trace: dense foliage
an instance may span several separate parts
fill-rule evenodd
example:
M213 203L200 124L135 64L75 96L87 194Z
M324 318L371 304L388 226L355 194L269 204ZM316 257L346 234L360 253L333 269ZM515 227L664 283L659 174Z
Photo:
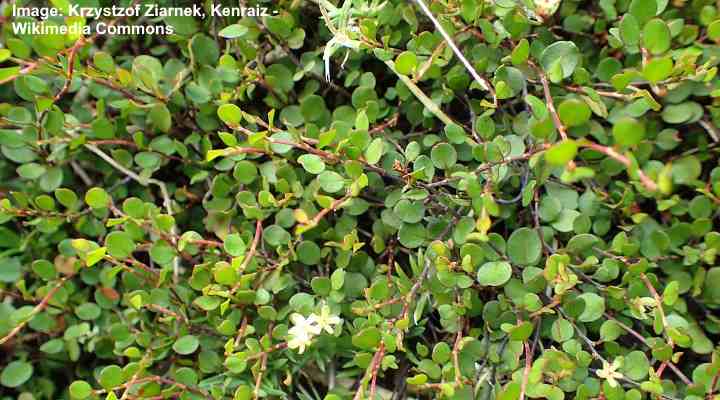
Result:
M9 2L1 2L0 101L0 399L430 399L718 399L720 278L718 252L720 81L716 75L720 45L720 9L712 0L453 0L424 3L420 0L283 0L257 4L277 12L262 18L185 17L105 19L105 24L171 25L173 35L27 35L13 33L12 23L29 20L12 16ZM60 15L43 23L81 25L97 21ZM112 5L104 0L77 0L85 6ZM67 14L68 0L52 0L51 4Z

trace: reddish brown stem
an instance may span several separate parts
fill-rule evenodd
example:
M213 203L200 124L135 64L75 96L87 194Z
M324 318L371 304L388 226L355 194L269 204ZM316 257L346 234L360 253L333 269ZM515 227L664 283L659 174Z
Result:
M586 147L606 155L614 159L628 168L632 168L633 164L629 158L610 147L597 144L588 140L584 140L579 143L582 147ZM641 182L649 191L653 192L657 190L657 184L651 179L638 167L636 171Z
M55 294L65 282L69 277L63 277L53 288L48 291L39 304L37 304L28 317L9 332L7 335L0 339L0 345L1 345L7 342L19 333L29 322L33 317L43 311L49 304L49 302Z
M630 334L647 347L652 349L652 347L644 337L639 333L627 325L623 323L608 313L603 314L609 319L614 321L619 326L628 333ZM668 362L668 366L675 374L679 378L687 385L692 385L692 383L688 377L672 362Z
M298 148L306 151L309 153L314 154L328 161L333 163L339 161L338 157L334 154L321 150L315 148L305 143L300 143L282 139L270 139L271 143L282 144Z
M461 341L463 335L462 334L463 330L461 328L457 333L455 339L452 352L453 362L454 367L455 371L455 382L458 387L461 385L462 378L461 373L459 361L459 349Z
M74 71L74 65L76 53L79 48L85 43L82 37L77 40L75 44L70 48L68 58L68 71L65 82L61 90L55 95L53 100L56 102L63 96L67 93L72 82L73 75Z
M257 400L260 396L260 388L265 371L266 371L268 354L264 352L261 357L261 365L256 377L254 392L254 399Z
M378 374L382 359L384 355L385 351L385 346L384 342L381 342L378 349L374 355L370 365L368 371L370 371L370 377L371 381L370 386L370 392L369 399L375 399L377 373ZM363 398L363 384L361 384L355 394L352 400L359 400Z
M381 132L387 128L392 127L396 125L399 117L399 116L398 112L390 118L379 125L374 127L367 132L371 135Z
M242 263L238 269L238 273L242 274L254 256L257 250L263 230L261 220L257 220L255 233L251 247L245 258ZM234 293L240 286L240 281L231 289L231 293Z
M262 221L257 219L256 224L256 228L255 233L251 247L249 252L240 267L240 273L242 273L245 269L255 254L261 237L263 232Z
M21 69L18 74L14 75L11 76L2 80L0 80L0 85L2 85L11 82L21 75L25 75L28 74L38 67L38 63L36 62L34 63L28 64L25 68Z
M128 99L138 104L145 104L145 102L143 101L134 94L128 90L119 86L115 83L101 78L90 77L93 81L101 85L118 92Z
M243 154L266 154L269 152L265 150L260 148L248 147L235 147L228 151L225 155L228 156Z
M133 142L128 140L118 139L107 139L103 140L92 140L87 142L87 143L95 145L121 145L131 147L137 147L137 144Z
M521 389L519 399L524 400L528 382L530 370L532 365L532 357L530 347L528 341L524 342L525 361L525 365L522 378Z
M644 273L640 273L641 278L647 288L653 296L657 304L658 311L660 312L661 319L665 336L667 337L668 343L671 347L674 347L674 343L671 337L667 333L668 324L666 318L662 305L662 298Z
M344 202L349 199L349 195L344 197L336 200L331 203L330 207L324 209L319 212L308 224L312 226L317 225L324 216L330 212L334 211Z
M552 119L554 124L560 135L563 140L567 139L567 134L566 129L564 125L560 119L554 104L554 102L550 92L550 88L549 83L547 76L543 70L535 64L529 61L528 62L535 70L539 76L542 85L547 107Z
M194 244L210 247L222 247L223 243L216 241L201 239L197 239L199 240L192 240L191 243Z
M189 324L189 321L184 316L169 309L155 304L148 304L145 306L149 309L171 316L187 325Z
M377 377L385 351L385 347L384 342L381 342L378 350L373 361L373 364L371 374L370 399L375 399L376 385Z
M248 361L260 358L269 354L275 351L284 349L288 347L288 343L287 342L283 342L272 346L266 350L249 356L247 357L246 361Z

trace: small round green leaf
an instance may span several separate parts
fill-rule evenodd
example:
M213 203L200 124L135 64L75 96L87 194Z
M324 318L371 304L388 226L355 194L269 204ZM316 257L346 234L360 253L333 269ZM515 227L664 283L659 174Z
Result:
M375 348L380 342L381 338L381 333L379 329L374 327L370 327L362 330L355 334L352 338L352 342L353 346L357 347L363 350L371 350Z
M502 261L494 261L483 264L478 270L477 275L477 279L480 284L486 286L501 286L507 282L512 275L512 268L509 262Z
M644 45L652 54L656 55L661 54L670 49L671 43L671 33L666 23L662 19L656 18L647 22L643 30L643 41Z
M242 25L238 24L231 24L218 32L218 35L227 39L234 39L242 37L248 33L248 28Z
M404 51L396 58L395 63L395 67L398 73L405 75L411 74L414 70L416 66L417 62L417 58L414 52L408 51Z
M629 378L638 381L642 380L649 374L650 364L648 359L644 352L636 350L629 353L625 356L621 371Z
M584 322L591 322L596 320L600 318L603 314L605 310L605 299L597 294L588 292L589 293L584 293L577 297L584 301L585 306L583 311L578 318L579 321Z
M88 302L80 305L75 308L75 314L82 320L88 321L97 319L101 314L101 308L95 303Z
M318 180L322 189L329 193L334 193L338 192L343 189L345 185L344 178L339 174L333 171L324 171L318 176Z
M673 66L673 62L670 57L654 58L648 62L643 69L643 75L646 79L652 83L656 83L668 78L672 74Z
M647 21L655 16L657 12L657 0L632 0L629 7L629 11L638 21L642 25Z
M230 234L225 237L224 244L224 248L227 253L234 257L239 257L245 254L246 249L246 245L242 238L241 238L239 234Z
M4 367L0 376L0 384L6 387L13 388L18 387L30 379L33 374L33 366L29 363L17 360L12 362L11 362Z
M296 249L299 261L306 265L315 265L319 263L321 258L321 250L319 246L314 242L310 241L303 241L298 245Z
M422 201L414 201L403 199L396 203L394 210L395 214L404 222L409 223L416 223L421 221L424 216L425 212L425 207Z
M99 381L102 386L107 389L121 385L124 381L123 371L122 368L116 365L109 365L102 369L99 376Z
M228 103L220 106L217 110L217 114L221 121L231 126L236 125L241 121L242 113L240 108L234 104Z
M626 146L626 147L638 145L645 137L645 127L643 123L631 117L622 117L615 122L612 129L612 134L615 142L621 146Z
M559 166L566 165L569 161L573 160L577 153L578 147L576 142L570 139L566 139L554 145L545 152L545 159L549 164Z
M507 252L509 257L512 262L523 265L528 265L536 263L539 259L542 252L542 248L540 238L536 230L524 227L516 230L512 233L507 243Z
M585 123L590 119L591 113L591 109L584 101L576 99L566 99L558 105L558 113L561 120L567 127L572 127L581 125Z
M192 335L187 335L178 339L172 346L174 351L179 354L183 355L187 355L192 353L196 351L199 346L199 341L197 337Z
M425 228L422 224L418 223L413 224L407 223L403 223L398 233L398 238L400 243L404 246L410 248L415 248L419 247L424 243L427 238L427 232Z
M326 166L322 158L314 154L302 154L298 159L298 161L303 167L309 173L317 175L324 171Z
M129 257L134 251L136 246L129 233L121 231L114 231L106 236L105 245L109 254L113 257L121 259Z
M715 20L708 25L707 30L707 34L710 39L716 42L720 40L720 20Z
M431 153L431 159L435 167L442 169L448 169L455 165L457 161L457 152L454 147L450 144L446 143L439 143L432 148Z
M289 243L291 239L290 235L285 229L278 225L272 225L264 230L263 235L263 239L270 245L275 247L285 245Z
M92 388L89 383L83 380L75 380L69 387L69 391L70 395L73 400L82 400L87 398L91 396L92 392Z
M375 138L368 146L365 152L365 159L369 164L373 165L379 162L382 156L383 152L383 140L380 138Z
M111 203L111 199L107 192L103 189L98 187L94 187L87 192L85 196L85 201L91 208L96 209L106 208Z
M559 72L557 78L552 81L558 81L571 76L580 62L581 58L580 52L575 43L568 41L557 41L544 49L540 57L540 63L542 67L546 72L550 73L556 70Z

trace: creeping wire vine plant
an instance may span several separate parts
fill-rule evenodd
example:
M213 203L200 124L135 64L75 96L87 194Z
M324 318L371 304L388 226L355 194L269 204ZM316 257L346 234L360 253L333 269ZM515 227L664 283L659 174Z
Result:
M719 234L720 168L718 162L720 11L716 2L643 0L587 1L384 0L242 1L242 7L269 8L269 15L211 16L211 1L201 4L207 17L102 17L109 26L160 24L174 29L169 35L22 34L12 24L41 22L12 13L12 6L58 8L42 25L94 24L69 14L71 5L107 7L106 1L17 1L0 5L0 400L171 399L501 399L715 399L720 391L720 301ZM138 0L115 5L177 7L177 2Z

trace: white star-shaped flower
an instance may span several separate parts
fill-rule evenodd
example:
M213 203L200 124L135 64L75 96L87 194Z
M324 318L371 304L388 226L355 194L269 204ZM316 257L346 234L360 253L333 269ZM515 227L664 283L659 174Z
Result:
M295 313L290 316L290 318L294 325L288 332L289 337L288 342L288 347L291 349L297 349L300 354L304 352L306 347L310 345L314 336L320 333L320 329L318 325L314 323L308 317L307 319L300 314Z
M312 338L308 332L298 329L294 327L288 331L289 336L288 343L288 348L293 349L297 349L300 354L304 353L306 347L311 346Z
M320 315L314 314L314 313L309 316L308 320L312 323L316 324L320 331L325 330L327 333L332 334L334 333L333 325L338 325L343 321L336 315L330 314L330 310L329 306L325 305L321 309Z
M622 373L616 371L620 367L622 363L622 359L618 357L614 360L612 364L608 363L607 361L603 361L603 368L596 371L597 376L604 379L609 383L611 387L616 387L618 384L617 379L620 379L624 377Z

